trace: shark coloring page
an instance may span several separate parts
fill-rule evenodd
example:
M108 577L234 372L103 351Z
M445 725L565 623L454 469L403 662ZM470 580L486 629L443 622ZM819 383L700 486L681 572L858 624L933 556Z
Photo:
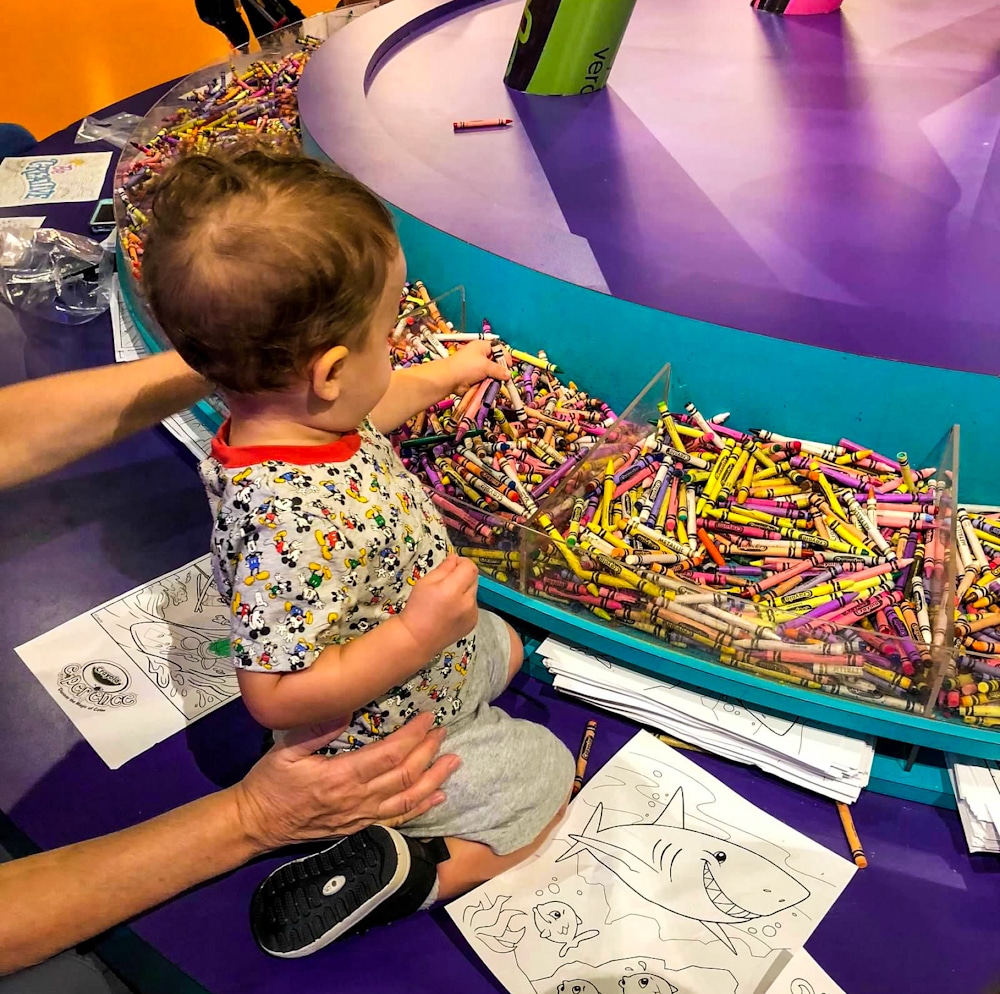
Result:
M579 794L552 838L534 857L452 903L446 908L474 951L512 994L752 994L784 950L799 950L853 876L855 866L755 807L680 753L641 731L599 771Z

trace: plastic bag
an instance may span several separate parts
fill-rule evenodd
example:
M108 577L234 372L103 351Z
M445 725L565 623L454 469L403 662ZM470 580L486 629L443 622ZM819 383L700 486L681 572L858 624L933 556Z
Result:
M133 131L142 120L140 116L122 112L103 119L92 117L86 117L81 122L74 140L75 144L90 142L101 140L120 148L125 148Z
M58 323L73 325L86 323L109 309L114 258L92 239L50 228L31 229L21 226L0 230L0 297L15 309Z

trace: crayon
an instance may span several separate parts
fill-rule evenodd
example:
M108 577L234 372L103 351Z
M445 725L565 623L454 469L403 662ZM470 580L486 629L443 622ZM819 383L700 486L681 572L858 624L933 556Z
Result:
M498 129L505 128L513 123L512 119L506 118L498 118L496 119L480 119L457 121L453 122L453 129L456 133L461 132L486 129Z
M859 868L863 869L867 867L868 863L859 838L848 806L842 802L837 801L837 808L838 812L851 854L851 858Z
M978 686L1000 680L1000 515L962 514L957 528L961 569L954 665L945 673L932 662L932 642L940 643L946 598L940 589L953 504L948 480L845 439L830 443L759 430L739 431L738 414L707 421L693 403L672 412L664 402L645 423L617 422L602 401L563 379L547 355L512 350L499 335L489 339L492 353L512 374L502 388L476 386L463 397L446 398L392 436L407 467L434 486L440 509L460 526L455 542L500 582L519 582L526 592L709 656L762 678L912 713L936 706L937 714L990 727L1000 698ZM389 342L394 364L436 362L435 342L450 354L464 345L462 334L431 314L429 293L412 285L401 297L402 333Z
M586 725L578 752L575 774L571 796L575 796L582 788L591 749L596 734L597 726L597 720L589 720Z

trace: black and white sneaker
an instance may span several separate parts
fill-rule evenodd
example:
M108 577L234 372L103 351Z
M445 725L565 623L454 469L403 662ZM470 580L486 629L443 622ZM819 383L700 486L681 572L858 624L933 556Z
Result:
M390 827L372 826L316 852L292 861L275 870L258 886L251 900L250 923L255 941L264 952L280 958L299 958L318 951L339 938L405 917L421 908L432 892L436 879L436 864L448 856L442 841L435 851L436 840L430 844L405 837Z

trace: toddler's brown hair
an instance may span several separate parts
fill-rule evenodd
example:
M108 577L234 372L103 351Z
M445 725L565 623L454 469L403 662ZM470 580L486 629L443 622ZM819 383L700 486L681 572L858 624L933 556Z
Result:
M167 169L157 181L143 260L142 283L156 320L184 361L212 382L235 393L251 394L283 388L321 352L338 344L353 344L366 333L399 245L389 212L366 186L300 153L254 147L185 156Z

